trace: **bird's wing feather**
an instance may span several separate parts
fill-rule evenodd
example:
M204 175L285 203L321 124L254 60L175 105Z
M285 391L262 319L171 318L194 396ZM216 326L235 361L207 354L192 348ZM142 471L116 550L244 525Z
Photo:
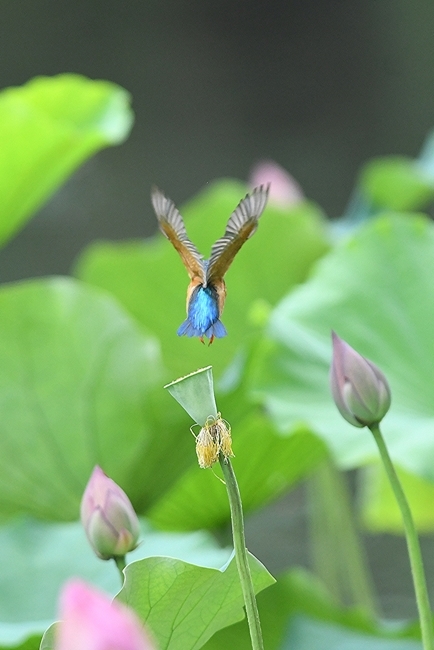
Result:
M229 219L224 235L216 241L212 248L206 274L207 284L223 278L234 258L236 254L248 238L252 236L257 228L258 220L262 213L267 202L269 190L269 185L265 186L262 185L256 188L241 201Z
M172 200L165 196L158 188L154 187L151 193L151 199L159 224L161 232L167 237L179 254L186 268L191 279L199 277L205 284L205 270L203 257L188 237L182 217Z

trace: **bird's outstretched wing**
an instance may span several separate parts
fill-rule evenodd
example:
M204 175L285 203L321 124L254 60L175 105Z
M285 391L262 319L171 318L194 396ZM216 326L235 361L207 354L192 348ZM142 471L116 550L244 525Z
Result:
M266 205L269 191L269 185L266 186L262 185L256 188L241 201L229 219L224 235L216 241L212 248L206 274L206 282L210 283L223 278L238 251L249 237L253 235L257 228L258 220L262 213Z
M167 237L179 254L186 268L191 279L198 277L205 283L205 268L202 256L188 237L182 217L172 200L167 197L157 188L153 186L151 194L151 199L159 224L161 232Z

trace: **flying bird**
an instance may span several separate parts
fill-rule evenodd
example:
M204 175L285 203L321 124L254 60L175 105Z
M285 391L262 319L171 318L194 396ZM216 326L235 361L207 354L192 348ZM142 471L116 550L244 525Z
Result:
M204 335L212 343L215 337L220 338L227 335L226 329L220 319L226 298L226 286L224 277L235 256L242 246L256 231L259 219L266 205L269 191L269 185L257 187L240 202L230 217L223 236L214 243L209 259L205 260L188 237L183 219L172 200L165 196L158 188L154 187L151 194L152 203L162 232L178 252L190 277L186 303L187 317L177 331L178 336L199 337L202 343Z

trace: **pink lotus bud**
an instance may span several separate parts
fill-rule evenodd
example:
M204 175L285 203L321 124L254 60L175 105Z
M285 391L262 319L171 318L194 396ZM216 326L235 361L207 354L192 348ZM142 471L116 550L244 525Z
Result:
M124 491L100 469L97 465L93 471L82 498L81 505L81 520L88 539L96 554L102 559L107 560L117 556L122 556L136 548L140 530L138 519L131 503Z
M270 183L269 202L273 202L282 207L290 207L297 204L304 199L303 191L295 179L283 168L272 160L265 160L260 162L253 168L248 182L254 187Z
M115 601L111 602L109 597L78 579L74 579L67 583L61 595L60 612L61 622L57 625L54 650L155 650L155 646L150 641L141 622L134 611Z
M335 403L341 414L348 422L357 427L371 426L380 422L389 409L391 401L390 388L384 375L374 364L359 354L348 344L332 332L333 348L333 355L330 379L332 393Z

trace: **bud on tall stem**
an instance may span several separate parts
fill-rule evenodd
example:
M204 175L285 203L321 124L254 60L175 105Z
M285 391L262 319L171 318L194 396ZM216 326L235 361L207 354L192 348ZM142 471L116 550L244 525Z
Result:
M369 428L377 445L383 465L401 512L406 538L421 628L423 646L424 650L434 650L434 630L421 551L418 536L410 508L405 494L394 467L380 429L380 423L389 409L391 401L390 390L385 376L374 364L363 357L333 332L333 358L330 377L331 389L335 403L343 417L354 426Z
M90 544L97 555L102 559L107 560L112 558L123 557L128 552L136 548L140 530L137 516L127 495L114 481L107 476L100 467L96 466L93 471L82 498L81 507L81 520Z
M371 426L381 421L389 409L391 402L391 396L388 383L382 372L370 361L359 354L348 344L332 332L333 348L333 356L330 377L331 390L335 403L341 414L349 423L357 427Z

